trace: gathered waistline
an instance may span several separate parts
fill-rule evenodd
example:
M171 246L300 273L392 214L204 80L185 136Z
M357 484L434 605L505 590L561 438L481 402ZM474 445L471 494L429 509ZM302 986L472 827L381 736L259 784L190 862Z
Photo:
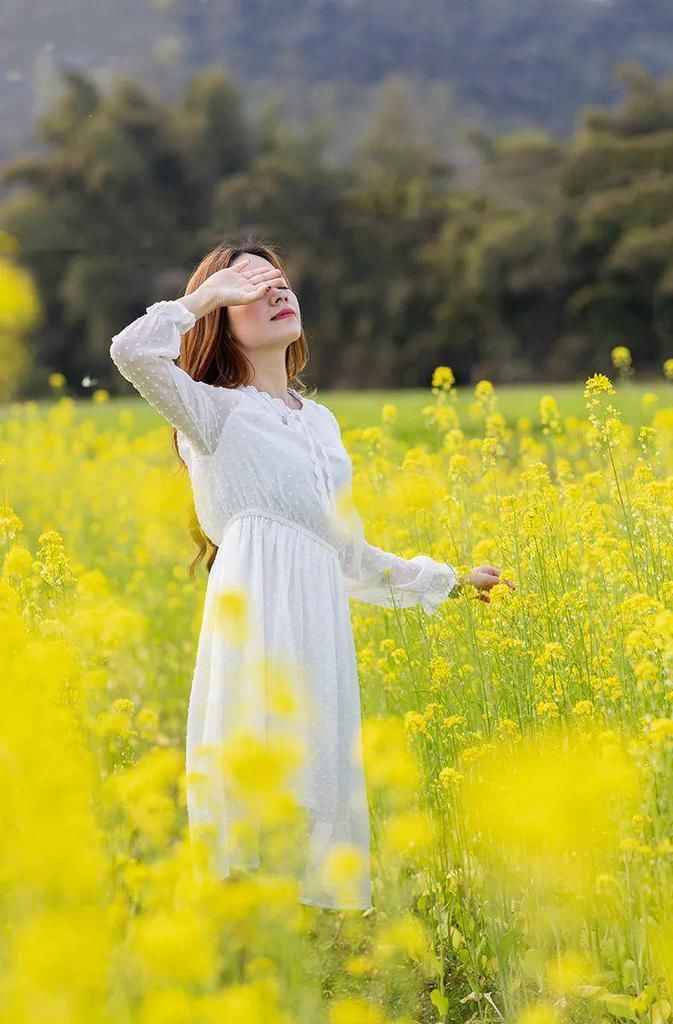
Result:
M251 508L238 511L228 518L225 527L225 531L230 524L239 519L251 517L262 517L270 519L291 527L302 533L310 539L322 545L333 554L338 557L338 549L329 541L310 528L303 525L282 514L272 510L255 508Z

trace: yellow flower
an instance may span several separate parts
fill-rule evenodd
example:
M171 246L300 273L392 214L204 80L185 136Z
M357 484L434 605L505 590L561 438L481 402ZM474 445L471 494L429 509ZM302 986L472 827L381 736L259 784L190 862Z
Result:
M519 727L517 723L511 719L507 718L503 718L498 721L496 728L497 732L502 736L516 736L519 732Z
M393 423L397 421L398 417L398 411L396 406L390 402L383 405L381 412L382 420L385 423Z
M451 665L447 659L440 655L434 655L429 659L428 666L429 676L434 687L437 688L445 684L450 680L452 671Z
M50 387L56 390L62 389L66 383L66 378L63 373L57 372L49 374L48 381Z
M448 479L460 479L467 480L469 476L470 466L468 458L462 453L455 453L449 458L448 475Z
M589 956L581 952L571 950L551 959L546 964L545 971L550 987L555 994L562 995L569 992L581 985L593 984L596 968Z
M653 743L661 743L666 739L673 736L673 719L660 717L652 720L649 724L647 734Z
M481 402L485 402L491 400L495 394L494 386L491 381L484 379L476 383L474 390L475 397Z
M632 363L631 351L625 346L616 346L611 351L611 357L613 365L618 369L623 369L631 367Z
M547 734L532 735L513 749L511 744L499 744L491 758L481 761L478 772L461 787L461 814L491 872L506 884L523 884L544 893L561 884L580 896L585 882L582 865L599 857L604 870L619 858L618 844L627 823L641 805L642 796L638 767L625 742L585 722L580 726L547 727ZM525 864L525 876L519 874Z
M345 843L339 843L332 846L325 860L322 870L322 880L336 895L343 904L356 899L367 867L365 858L361 850L353 844Z
M404 954L408 958L429 966L434 962L431 939L421 921L410 915L392 921L383 923L379 929L375 941L377 954L385 960L391 958L398 951Z
M604 393L609 394L614 394L615 390L609 378L601 373L597 373L586 380L584 394L585 398Z
M170 906L140 916L134 925L132 943L133 953L142 978L148 987L163 984L202 985L215 983L218 965L217 946L213 920L206 915L187 908L176 909Z
M404 720L405 727L410 735L421 734L428 734L428 723L424 715L416 711L410 711L405 713Z
M10 506L0 501L0 537L6 543L13 541L17 533L23 529L23 523Z
M133 714L135 709L133 702L127 698L120 698L113 701L112 706L114 711L124 714Z
M132 703L121 700L113 703L111 710L99 713L95 721L95 732L101 739L114 738L124 741L128 741L136 735L136 731L133 727L132 716L133 704L130 711L126 705Z
M420 781L418 764L407 747L404 723L396 716L374 718L370 717L363 720L362 745L368 783L374 788L385 792L389 800L397 801L405 799L408 795L416 791Z
M560 417L560 412L555 398L552 395L546 394L539 399L539 414L541 422L543 426L543 433L547 434L550 432L557 434L561 432Z
M384 1024L385 1020L383 1011L376 1005L355 997L345 997L334 1002L329 1006L328 1024Z
M147 740L153 740L156 736L159 726L159 718L158 713L154 709L146 707L141 709L136 716L136 724L140 737Z
M430 848L435 832L434 825L423 812L410 811L402 812L390 816L385 823L383 836L386 847L393 853L397 855L411 855L416 851L422 851Z
M432 380L432 388L435 389L449 390L455 383L455 378L452 369L447 366L439 366L434 369Z
M532 1004L524 1008L516 1019L516 1024L558 1024L561 1018L558 1010L551 1004L539 1003L541 1004Z
M666 378L673 381L673 358L669 358L664 361L663 366L663 372Z
M355 977L359 977L367 974L374 970L375 965L372 959L368 955L360 954L349 957L346 961L344 965L347 972Z
M648 446L656 440L656 430L651 426L642 426L639 431L638 438L642 447L646 452Z
M62 586L76 582L76 578L72 572L69 560L65 554L62 536L55 530L47 530L38 537L39 546L36 564L41 578L49 585L53 587Z
M249 614L247 594L243 590L235 589L227 589L219 592L216 599L214 615L216 624L215 628L221 632L234 643L243 644L248 634L249 623L248 618Z
M29 576L33 570L33 565L34 561L32 553L24 546L19 544L13 544L4 559L3 566L3 575L7 576L12 575L22 578Z
M458 424L458 417L455 409L448 406L441 406L436 405L424 407L422 411L427 429L436 429L440 431L447 431L457 428Z
M487 436L482 439L481 445L482 453L482 461L484 466L495 465L496 457L504 455L504 450L496 437L491 436Z
M267 799L285 788L291 775L300 767L306 755L305 744L295 737L279 735L262 740L255 735L240 730L233 736L222 750L220 756L220 764L226 773L230 784L235 793L256 809L273 810Z
M438 781L441 787L448 791L450 791L459 785L459 784L464 777L464 775L452 767L448 766L441 770L438 776Z

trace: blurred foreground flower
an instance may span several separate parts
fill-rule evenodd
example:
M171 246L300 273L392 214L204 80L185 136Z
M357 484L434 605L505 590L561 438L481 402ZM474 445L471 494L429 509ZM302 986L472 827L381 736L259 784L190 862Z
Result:
M581 726L549 727L545 735L523 739L513 746L498 741L468 769L461 787L461 804L472 848L479 859L488 865L490 874L510 893L533 888L543 897L564 892L580 900L593 898L597 871L607 872L617 867L621 858L620 841L638 808L641 797L638 767L626 749L626 742L614 733L603 731L585 718Z

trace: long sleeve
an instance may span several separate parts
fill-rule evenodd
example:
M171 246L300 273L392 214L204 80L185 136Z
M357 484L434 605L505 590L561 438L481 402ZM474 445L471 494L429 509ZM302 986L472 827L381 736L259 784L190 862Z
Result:
M354 511L354 531L341 556L341 563L345 578L347 595L364 602L386 607L407 607L419 604L427 614L432 615L446 599L457 595L457 590L452 593L459 576L452 566L437 561L428 555L420 554L406 559L377 547L366 541L359 512Z
M114 336L110 348L110 356L121 374L131 383L144 399L175 427L184 434L198 451L209 454L215 450L228 414L240 398L240 393L233 389L217 387L194 379L174 362L180 355L180 335L195 324L196 317L185 305L177 300L158 301L147 307L146 312Z
M420 605L428 615L434 614L441 603L450 597L457 597L460 591L458 572L449 564L440 562L425 554L417 554L408 560L373 545L366 540L361 516L352 502L351 488L348 484L347 515L339 514L336 521L343 541L339 557L348 595L361 601L385 607L405 607ZM332 442L342 444L340 427L333 414L323 406L332 422Z

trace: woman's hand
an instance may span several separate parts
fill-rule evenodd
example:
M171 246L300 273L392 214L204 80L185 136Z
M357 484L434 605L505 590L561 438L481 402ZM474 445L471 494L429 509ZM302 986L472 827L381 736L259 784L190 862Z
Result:
M198 317L220 307L252 303L263 296L269 287L277 285L284 286L286 282L282 272L276 268L261 269L249 267L250 259L240 261L235 267L224 268L213 273L193 292L181 297L179 301Z
M510 580L500 578L501 569L487 565L482 565L475 568L469 573L461 577L459 582L461 592L466 584L471 584L480 591L478 598L486 603L490 603L490 596L488 592L492 587L499 583L506 583L512 590L516 589L515 584Z

